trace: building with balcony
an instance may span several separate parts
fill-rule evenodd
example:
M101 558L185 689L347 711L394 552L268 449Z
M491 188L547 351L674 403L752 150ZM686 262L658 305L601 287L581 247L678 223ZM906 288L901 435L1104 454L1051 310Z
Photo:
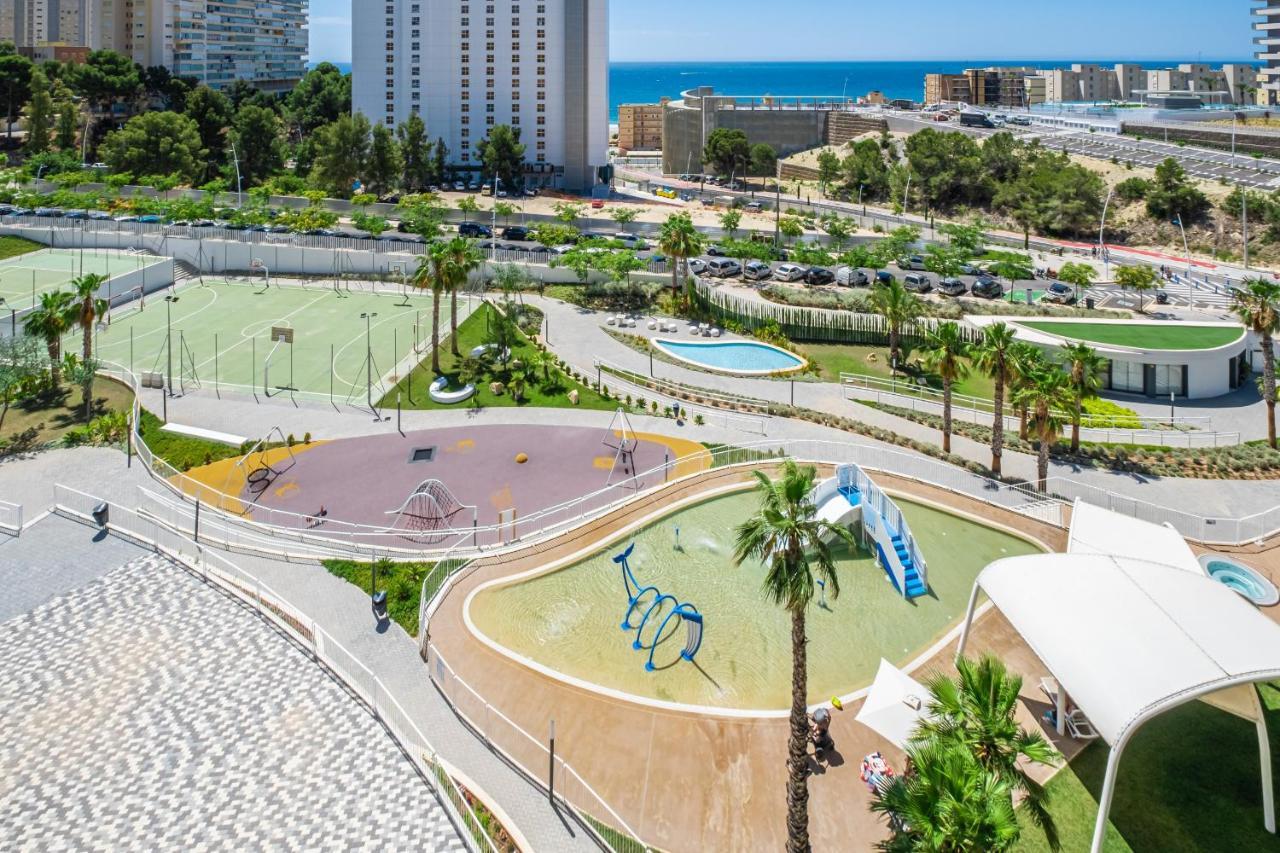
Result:
M616 145L622 152L637 151L661 151L663 139L663 108L668 99L664 99L662 103L654 104L625 104L619 106L618 140Z
M526 149L526 181L585 193L607 181L609 130L607 0L505 0L500 4L450 0L386 0L353 5L353 107L374 122L394 127L416 112L424 119L429 137L443 139L449 150L449 162L464 171L480 169L480 145L494 125L507 125L519 130Z
M1253 22L1255 50L1255 58L1262 66L1259 75L1257 98L1260 105L1273 106L1280 104L1280 0L1253 0L1257 4L1251 11L1256 20Z

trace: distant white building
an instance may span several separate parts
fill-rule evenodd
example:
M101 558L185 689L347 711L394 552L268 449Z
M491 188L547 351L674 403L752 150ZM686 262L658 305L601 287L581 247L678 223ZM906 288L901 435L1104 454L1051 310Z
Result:
M1262 65L1259 77L1259 102L1268 105L1275 105L1280 102L1280 3L1275 0L1252 0L1257 5L1251 10L1256 19L1253 24L1256 48L1255 57Z
M503 0L488 3L469 0L353 0L353 108L375 122L394 127L416 112L421 114L431 138L443 138L449 149L448 162L466 170L479 168L478 146L494 125L518 127L526 150L527 181L586 193L602 181L608 153L608 0Z
M309 0L96 0L100 5L99 39L92 46L113 49L126 55L144 67L165 66L175 75L191 76L216 89L223 89L240 79L264 91L290 90L306 72Z

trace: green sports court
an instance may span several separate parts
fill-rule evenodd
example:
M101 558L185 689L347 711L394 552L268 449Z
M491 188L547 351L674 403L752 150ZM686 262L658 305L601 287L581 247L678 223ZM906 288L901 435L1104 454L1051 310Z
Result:
M233 391L273 396L292 394L341 403L363 404L370 394L375 401L430 350L432 297L428 294L407 294L400 286L335 285L333 281L285 285L205 278L202 284L193 280L171 293L177 301L167 302L170 291L149 295L144 303L113 312L110 322L97 331L98 358L129 367L134 372L168 375L171 356L174 391ZM478 297L461 294L458 303L459 323L479 303ZM441 306L441 337L448 335L449 311L447 303ZM172 355L167 343L172 328Z
M85 274L98 274L113 277L138 271L157 264L170 264L170 259L118 250L94 249L43 249L0 260L0 296L8 308L21 311L33 306L38 301L40 294L65 287L74 279ZM112 298L121 295L117 293L103 293Z

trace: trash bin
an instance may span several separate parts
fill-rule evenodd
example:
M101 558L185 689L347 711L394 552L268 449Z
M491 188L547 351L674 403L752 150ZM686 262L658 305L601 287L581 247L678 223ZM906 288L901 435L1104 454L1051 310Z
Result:
M1086 297L1085 301L1085 305L1087 309L1092 310L1095 308L1095 302L1094 298L1090 297Z
M91 514L94 521L100 528L107 528L109 521L109 505L105 502L101 502L94 507Z
M385 590L379 590L372 596L372 605L374 614L377 619L381 621L387 618L387 594Z

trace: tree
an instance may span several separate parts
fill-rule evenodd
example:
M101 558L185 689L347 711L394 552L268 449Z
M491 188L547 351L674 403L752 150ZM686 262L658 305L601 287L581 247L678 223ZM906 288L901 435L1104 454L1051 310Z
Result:
M1158 277L1156 271L1148 265L1118 267L1115 273L1115 281L1123 289L1132 289L1139 295L1138 313L1144 312L1143 295L1157 286Z
M130 173L136 175L177 175L181 181L193 182L203 173L207 154L201 143L198 127L190 117L176 113L156 111L143 113L129 120L122 129L108 134L102 145L102 155L113 171Z
M772 602L785 608L791 617L792 669L792 698L789 718L787 804L787 848L790 853L804 853L810 849L808 830L808 716L806 611L813 600L817 580L834 597L839 597L839 582L828 541L834 539L852 546L854 539L848 528L819 519L811 497L816 479L816 468L802 467L789 458L782 464L779 477L773 481L763 471L755 471L760 508L737 528L734 561L738 566L751 557L767 564L763 593Z
M639 215L639 211L634 207L614 206L610 214L612 219L626 232L627 226L635 222Z
M1104 183L1098 174L1070 161L1067 155L1036 150L1027 160L1017 177L999 185L992 200L992 206L1009 214L1022 228L1024 235L1024 249L1028 244L1031 231L1048 234L1074 234L1096 227L1102 209L1104 197Z
M1013 330L1004 323L996 323L984 327L982 341L971 351L975 367L993 378L994 388L993 392L992 459L991 469L993 476L999 477L1002 471L1001 464L1003 449L1005 388L1013 377L1014 368L1012 356L1015 340Z
M901 360L901 339L904 328L923 314L924 308L922 301L895 278L887 284L877 284L873 287L869 301L873 310L884 318L888 331L888 340L891 363L896 364Z
M1010 362L1012 369L1011 379L1007 387L1010 402L1017 412L1019 419L1019 437L1024 440L1028 440L1030 427L1031 411L1037 398L1037 373L1045 367L1046 361L1043 351L1033 344L1018 340L1012 347Z
M1075 299L1079 302L1080 290L1086 290L1093 285L1096 272L1092 265L1080 262L1068 262L1062 266L1058 273L1058 280L1071 285L1075 288Z
M61 379L61 345L63 337L70 331L77 320L79 306L73 303L74 295L66 291L50 291L40 294L39 303L25 318L24 333L45 343L50 364L51 382L55 390L59 387Z
M369 153L365 169L365 182L375 195L381 196L391 190L400 179L403 172L403 162L398 144L392 131L382 123L373 125Z
M671 268L673 293L680 293L679 269L683 266L685 277L688 278L688 259L702 253L705 248L705 237L695 228L690 213L675 213L668 217L661 227L658 242L659 250L672 259Z
M333 63L322 62L303 76L285 99L286 110L293 126L301 138L350 115L352 109L351 94L351 76L343 74Z
M1037 466L1038 488L1042 493L1047 491L1048 468L1052 448L1060 434L1062 423L1061 414L1073 404L1074 396L1067 376L1055 363L1037 365L1026 378L1027 396L1031 404L1031 412L1028 426L1037 443Z
M403 185L407 192L416 193L425 190L433 181L431 157L431 146L427 138L425 125L421 117L417 112L413 112L397 129L396 133L403 165Z
M41 351L41 342L35 338L24 336L9 337L0 337L0 428L2 428L8 411L12 404L24 391L37 383L44 373L44 357Z
M564 202L558 202L553 205L554 214L557 220L567 225L574 225L582 215L585 209L583 205L574 203Z
M230 134L239 163L240 176L244 186L249 187L255 186L265 181L284 167L285 155L281 121L273 110L247 102L235 113Z
M167 110L180 109L191 93L199 84L197 78L186 76L175 76L166 66L152 66L142 70L140 77L143 92L151 99L160 101Z
M882 149L874 140L866 139L853 144L852 151L840 164L846 191L852 196L864 199L882 199L887 197L889 186L889 173Z
M945 223L937 227L937 231L947 237L949 246L962 260L967 261L982 254L985 250L985 237L982 225L976 224Z
M218 173L226 159L227 128L232 122L234 114L229 100L223 95L202 84L193 90L186 96L185 113L196 125L202 146L207 153L202 176L207 180Z
M471 273L484 262L484 255L471 241L461 237L456 237L446 244L448 255L446 269L446 282L451 299L450 306L451 350L454 356L460 356L457 330L458 326L457 303L458 291L467 285Z
M943 278L955 277L961 274L966 259L951 246L935 245L928 246L925 255L925 269Z
M438 138L434 147L432 169L432 180L438 182L443 183L447 177L446 170L446 164L449 150L442 137Z
M725 234L729 239L733 239L741 224L742 216L741 211L735 208L731 208L722 212L719 216L719 220L721 227Z
M831 213L822 217L819 224L833 240L836 252L840 251L844 243L850 239L856 230L853 220Z
M766 143L760 143L750 146L750 174L761 177L772 177L777 175L778 154L775 149Z
M317 155L311 173L312 185L334 197L344 198L350 196L354 190L356 181L365 169L369 157L370 143L370 123L361 113L345 115L316 131Z
M782 236L790 240L794 240L803 236L805 232L805 226L802 220L798 217L788 215L781 218L779 225L779 230Z
M0 42L0 89L3 93L6 104L6 136L12 142L12 126L18 115L17 111L30 97L30 81L33 69L33 65L29 59L18 54L12 42Z
M450 250L448 243L438 242L431 244L426 254L420 256L418 267L411 281L414 287L420 289L430 289L432 296L432 370L434 375L441 376L441 370L439 352L439 334L440 306L447 287L447 280Z
M1010 299L1012 300L1014 287L1017 281L1024 281L1031 280L1034 275L1030 259L1014 252L999 252L993 254L994 260L986 267L993 275L1004 278L1010 283Z
M523 173L526 151L526 146L520 142L522 129L504 125L497 125L490 129L487 137L478 144L478 151L482 166L482 175L497 177L503 186L511 188L523 185Z
M76 106L69 93L60 82L55 86L55 90L61 90L62 96L56 99L57 118L54 142L62 152L71 152L77 149L76 137L79 129L80 117Z
M37 154L48 150L51 143L52 126L54 117L54 104L51 96L49 83L42 70L38 66L32 70L30 78L31 99L27 107L27 136L25 150L28 154Z
M510 218L518 212L518 208L514 204L504 201L498 201L493 204L493 211L495 215L502 218L504 226L509 223ZM634 212L619 208L614 212L625 212L632 213Z
M90 53L85 62L73 65L69 69L69 83L72 89L100 112L109 112L112 103L118 100L131 100L136 98L142 86L140 69L128 57L111 50L97 50Z
M980 155L983 172L999 184L1006 183L1016 178L1021 170L1023 162L1023 150L1025 146L1009 132L999 132L988 137L982 144Z
M474 197L468 195L462 197L457 203L457 209L464 214L465 221L469 221L472 216L480 210L479 204Z
M1275 416L1277 387L1273 337L1280 326L1280 286L1265 279L1259 278L1245 282L1242 289L1233 293L1233 309L1243 324L1257 336L1263 361L1262 394L1267 410L1268 432L1268 444L1273 449L1277 449L1276 420Z
M1084 404L1086 400L1095 398L1102 385L1102 378L1106 368L1106 360L1099 356L1096 351L1086 343L1079 342L1072 344L1063 344L1062 349L1063 364L1067 372L1068 382L1071 393L1071 419L1072 425L1071 448L1072 453L1078 453L1080 444L1080 429Z
M841 162L839 156L830 149L824 149L817 155L818 179L824 189L835 182L839 178L841 171Z
M941 132L927 128L909 137L905 145L908 163L914 177L912 183L928 207L950 208L958 204L981 205L990 200L994 184L984 170L980 150L973 138L961 133Z
M94 374L94 345L93 338L94 328L99 319L105 315L108 310L108 301L97 296L101 288L107 284L110 276L90 273L73 279L70 283L76 302L76 322L82 331L82 363L87 371L83 382L85 410L85 420L89 421L92 411L92 389Z
M1184 167L1174 158L1170 157L1156 166L1153 182L1147 193L1146 207L1149 216L1155 219L1171 220L1180 217L1185 222L1197 220L1208 210L1209 202L1206 196L1188 179Z
M702 157L704 163L711 166L714 172L719 175L744 174L751 160L751 147L745 132L736 129L716 128L707 138Z
M941 377L943 385L943 451L949 454L951 450L952 420L952 391L954 383L964 379L970 373L966 359L969 351L969 347L959 326L953 322L943 322L928 333L923 354L923 361L927 369Z

